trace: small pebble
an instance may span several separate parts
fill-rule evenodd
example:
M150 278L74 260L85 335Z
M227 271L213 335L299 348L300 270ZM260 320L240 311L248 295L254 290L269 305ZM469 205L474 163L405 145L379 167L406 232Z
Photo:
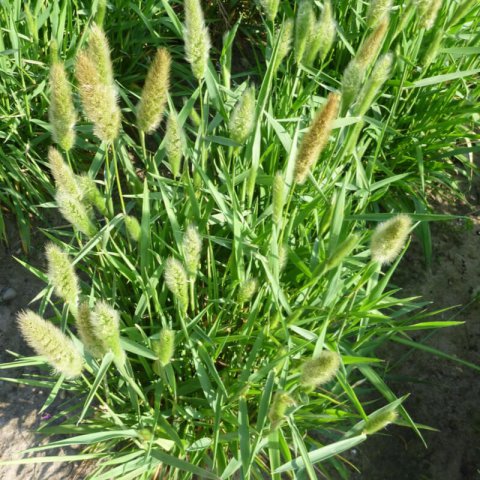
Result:
M4 287L4 288L0 290L0 301L4 302L8 302L16 297L17 293L13 288L9 287Z

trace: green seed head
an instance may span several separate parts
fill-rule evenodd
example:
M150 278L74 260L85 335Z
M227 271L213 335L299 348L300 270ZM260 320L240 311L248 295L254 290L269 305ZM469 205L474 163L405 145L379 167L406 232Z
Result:
M183 244L182 245L185 263L188 274L191 277L195 277L197 273L200 264L202 244L202 239L198 231L197 227L193 225L189 225L186 230L183 240Z
M255 278L250 278L243 282L240 287L237 298L238 302L242 304L250 301L255 293L258 289L258 280Z
M56 148L50 147L48 154L49 167L54 178L57 189L66 193L76 199L80 200L82 197L82 192L75 175L69 165L65 163L62 156Z
M283 422L287 409L296 403L294 401L288 393L281 391L275 393L268 415L268 417L272 425L272 429L276 429Z
M93 335L100 343L103 355L109 351L113 353L115 361L119 366L123 366L126 358L125 353L120 344L119 315L117 311L107 303L103 301L98 301L92 313L90 321Z
M184 6L185 16L185 22L183 35L185 44L185 50L188 62L191 64L192 71L196 79L200 81L204 77L208 67L209 51L211 47L209 32L205 24L202 8L199 0L185 0Z
M92 237L98 231L91 220L88 212L84 205L79 200L62 190L58 190L55 198L58 206L61 213L68 222L71 223L74 228L88 237Z
M154 353L158 356L158 361L163 368L170 363L173 357L175 344L175 332L172 330L167 328L163 328L160 333L159 341L154 341L152 345Z
M65 301L71 309L72 313L76 314L77 308L77 304L80 292L78 279L76 275L72 264L68 255L56 245L49 243L46 247L46 255L48 262L48 277L55 290L56 294Z
M49 81L50 89L50 95L49 120L52 130L52 135L55 142L66 151L69 151L73 146L75 142L75 132L76 114L73 103L71 87L67 77L63 63L56 61L51 64Z
M185 313L188 307L188 281L187 274L181 262L172 257L169 257L166 262L164 276L167 287L172 293L177 301L182 311Z
M367 81L358 95L358 99L353 108L353 115L364 115L369 108L380 89L389 76L393 62L393 54L388 53L379 57Z
M134 216L126 215L125 214L124 220L126 229L129 236L133 241L138 242L139 242L141 235L141 227L139 222Z
M304 362L301 368L301 377L300 381L303 387L314 388L327 383L335 377L340 365L340 354L328 350L324 350L316 357Z
M292 46L294 30L294 21L291 19L286 19L280 32L279 36L276 61L274 69L276 71L284 59L290 51Z
M83 359L73 343L61 330L45 320L29 309L18 314L17 319L22 335L29 345L35 350L38 355L44 356L55 370L57 374L63 374L67 378L74 378L80 376L83 366Z
M113 85L114 81L112 64L110 56L110 50L107 38L103 29L103 28L94 23L90 29L88 39L88 46L86 52L96 67L100 81L105 85Z
M98 358L102 356L104 352L104 349L100 340L96 337L93 326L92 327L91 311L90 307L87 301L85 301L80 303L75 320L78 334L87 351L94 357Z
M370 0L370 2L367 13L367 17L366 21L369 28L373 28L384 18L389 15L390 11L392 7L392 0Z
M395 410L386 411L380 412L376 414L372 414L365 423L365 425L362 433L368 435L375 433L380 430L384 428L388 425L395 422L398 416L397 412Z
M442 6L442 0L416 0L417 8L420 19L420 26L428 30L432 28L435 23L439 11Z
M183 132L180 126L176 112L171 112L168 118L167 122L165 140L165 147L166 153L172 174L175 177L179 177L181 173L181 163L183 155L183 150L182 146L183 140Z
M303 58L303 63L308 66L312 66L319 55L322 61L323 61L331 48L335 37L335 22L333 18L331 4L328 0L325 2L324 9L318 22L317 20L312 28L310 37L307 42L307 46Z
M137 122L139 129L146 133L150 133L154 131L160 123L166 105L170 79L170 72L171 58L169 52L164 48L159 48L148 72L137 111Z
M282 220L282 215L286 191L285 186L285 181L282 172L277 172L273 180L272 203L273 215L272 213L273 222L280 227Z
M376 228L371 239L371 251L372 259L382 264L390 264L399 254L404 246L411 228L412 222L409 216L405 214L399 214L388 220L379 224Z
M325 272L330 270L340 265L347 256L351 253L358 243L360 239L358 235L352 234L343 242L336 248L332 254L325 263Z
M299 0L295 23L294 55L296 63L299 64L303 62L305 53L307 49L309 41L314 30L316 20L312 2L311 0Z
M243 145L253 131L255 119L255 88L251 86L246 88L240 98L237 102L230 116L229 124L230 138Z
M82 174L84 175L76 176L77 184L78 184L82 194L82 200L85 205L94 207L103 215L108 217L108 211L105 199L98 188L94 180L86 174Z
M338 114L341 97L339 93L330 93L324 106L318 112L313 122L308 131L304 134L297 154L295 164L294 179L296 183L303 184L305 181L309 172L314 166L326 145L335 120Z
M279 0L260 0L260 3L268 19L272 22L274 21L278 11L279 4Z
M279 261L279 272L282 272L285 268L288 262L288 249L287 245L283 244L282 243L279 247L278 251Z
M342 104L343 110L346 110L353 102L357 96L365 78L366 70L365 66L357 62L354 57L349 63L345 69L343 74L341 86L342 96Z
M389 24L389 17L386 13L378 23L375 28L365 40L360 47L355 57L356 61L367 69L373 62L377 56L382 46Z
M94 133L99 139L108 143L112 142L118 135L121 124L121 113L117 103L117 91L113 77L113 72L108 44L102 29L95 25L90 30L89 43L87 49L80 52L76 59L75 73L78 83L79 91L85 113L88 118L94 125Z

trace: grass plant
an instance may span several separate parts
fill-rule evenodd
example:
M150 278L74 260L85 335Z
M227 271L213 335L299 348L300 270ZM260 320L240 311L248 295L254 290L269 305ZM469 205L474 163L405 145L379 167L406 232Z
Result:
M0 88L11 93L0 106L6 124L4 162L0 162L1 200L17 214L26 248L28 244L28 215L57 207L67 223L42 228L60 265L50 265L48 275L26 266L48 284L39 296L42 328L51 329L82 356L83 369L78 379L50 375L47 356L20 357L0 368L35 366L41 371L21 381L52 390L42 410L56 408L39 430L46 435L63 437L24 452L31 454L68 445L82 445L81 455L30 457L15 462L94 460L91 479L347 478L354 467L341 454L392 422L415 430L420 437L422 431L384 380L385 365L376 352L385 341L410 342L409 332L458 325L431 320L420 298L403 298L389 283L414 231L420 235L429 258L428 221L450 218L428 212L427 190L441 184L456 192L453 172L468 176L473 169L468 156L476 150L474 128L477 85L470 80L478 71L478 5L453 2L443 5L434 19L417 16L414 4L371 3L381 13L351 8L353 4L261 2L251 21L262 29L251 44L252 25L238 21L216 42L222 22L196 0L184 2L120 2L104 7L38 2L27 11L17 1L1 7L0 19L6 21ZM51 43L49 26L71 83L75 62L78 85L72 90L78 115L75 146L66 150L50 150L52 177L46 164L52 126L46 122L49 100L56 97L46 90L50 68L46 55ZM298 25L330 22L317 57L302 61L309 45ZM244 46L253 50L246 69L233 61ZM56 397L62 389L70 393L64 402ZM155 98L155 82L160 85L160 98ZM335 18L335 43L330 29Z

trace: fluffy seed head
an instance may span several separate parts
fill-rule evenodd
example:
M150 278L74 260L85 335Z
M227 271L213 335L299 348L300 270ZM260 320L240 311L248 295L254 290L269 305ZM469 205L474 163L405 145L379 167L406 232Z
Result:
M333 18L331 3L328 0L325 2L324 9L318 22L317 20L312 28L310 37L307 42L307 46L303 58L303 63L308 66L311 66L320 55L321 61L323 61L331 48L335 37L335 22Z
M91 310L87 301L85 301L80 303L76 317L75 316L77 331L79 336L86 349L92 356L97 358L102 356L104 352L101 341L96 336L92 325L91 316Z
M299 64L303 62L305 53L309 39L310 39L315 25L315 14L313 9L312 0L300 0L296 16L295 25L294 55L296 63Z
M358 95L357 101L353 108L354 115L364 115L372 103L381 87L388 78L390 73L393 62L393 53L388 53L379 57L367 81Z
M240 287L237 298L238 302L241 304L245 303L251 300L258 288L258 280L255 278L250 278L243 282Z
M135 217L130 215L126 215L124 218L125 225L127 232L129 236L133 241L137 242L140 240L141 234L141 227L139 222Z
M82 198L82 192L79 186L75 175L69 165L64 161L62 156L56 148L50 146L48 154L49 167L54 178L57 190L61 190L71 196L79 200Z
M260 3L268 19L272 22L274 21L278 11L279 4L279 0L260 0Z
M185 49L188 62L191 64L192 71L196 79L200 81L204 77L208 67L209 52L211 45L209 33L205 24L203 12L201 7L200 0L185 0L185 4L184 8L185 14L185 22L183 35L185 44Z
M366 21L369 28L373 27L386 16L388 16L390 11L392 7L392 0L370 0L370 2L367 13L367 17Z
M328 350L324 350L316 357L304 362L301 368L301 377L300 381L302 386L314 388L324 384L328 382L334 378L340 366L340 354Z
M178 120L177 114L173 111L169 116L167 122L165 138L165 147L166 153L172 174L175 177L179 177L181 172L181 163L183 155L182 140L183 142L183 133Z
M345 257L349 255L358 243L360 239L358 235L352 234L344 241L339 245L325 263L325 271L328 271L334 268L341 264Z
M285 268L288 262L288 248L285 244L281 244L279 247L278 251L279 261L279 272L282 272Z
M418 11L420 18L420 26L428 30L432 28L438 15L439 10L442 6L442 0L417 0L416 2Z
M90 323L92 328L92 332L95 338L100 342L102 354L104 354L110 351L114 354L114 358L116 363L121 366L125 363L126 358L125 353L120 344L119 315L117 311L107 303L103 301L98 301L91 315Z
M350 106L357 96L365 77L366 69L364 65L357 62L354 57L348 64L343 73L341 86L342 98L342 107L345 109Z
M71 223L74 228L88 237L92 237L97 231L95 226L91 220L88 212L84 205L79 200L62 190L58 190L55 198L58 206L61 213L68 222Z
M255 119L255 88L251 86L246 88L237 102L230 116L229 124L230 138L243 145L253 131Z
M45 357L58 374L63 374L67 378L74 378L80 376L83 366L83 359L73 343L61 330L45 320L31 310L26 310L18 314L17 319L22 335L29 345L35 350L37 354Z
M283 208L284 204L285 194L285 181L282 172L276 172L273 182L272 199L272 206L273 212L272 217L274 224L281 226Z
M55 293L67 303L74 313L76 312L78 299L80 291L79 288L79 283L72 264L68 255L61 249L53 243L49 243L46 247L46 255L48 262L48 277L55 289Z
M286 56L287 56L291 49L292 45L294 29L294 21L291 19L287 19L284 23L282 29L279 34L279 36L276 61L274 69L276 71Z
M272 425L272 429L276 429L280 425L284 419L288 407L294 405L294 401L289 394L283 391L279 391L275 393L271 406L268 413L268 417Z
M405 244L412 224L410 217L405 214L399 214L388 220L379 224L376 228L371 239L371 251L372 259L382 264L389 264L398 256Z
M137 123L139 128L146 133L151 133L157 128L161 121L167 100L167 95L169 87L171 58L169 52L164 48L159 48L157 52L148 72L140 101L137 108Z
M98 188L94 180L86 174L82 174L84 175L76 176L77 184L78 184L82 194L82 200L86 205L95 207L102 215L106 216L108 215L108 211L105 199Z
M389 16L385 15L371 33L365 40L360 47L355 57L355 60L366 68L370 66L375 59L379 52L389 26Z
M177 301L182 311L186 312L188 305L188 280L186 271L180 261L172 257L169 257L166 262L164 276L167 287L172 293Z
M107 68L104 62L97 62L98 52L94 55L89 48L85 51L80 52L77 56L75 67L75 75L77 79L80 96L85 113L94 126L94 133L101 140L105 142L112 142L118 135L120 129L121 119L121 114L117 102L117 90L113 81L113 75L111 72L111 64ZM110 82L106 81L111 78Z
M294 179L296 183L300 184L304 183L309 172L314 166L318 158L326 145L335 120L338 114L341 97L339 93L330 93L324 106L318 112L308 131L304 134L296 157L295 166Z
M73 146L75 142L75 130L76 114L73 103L71 87L67 77L63 63L58 61L54 61L50 69L49 83L50 87L50 93L49 120L52 130L53 140L66 151L69 151Z
M186 230L183 240L182 246L186 268L189 276L194 277L197 275L198 268L200 263L201 255L202 243L202 239L195 225L189 225Z
M375 433L380 430L384 428L389 424L394 423L398 416L397 412L394 410L389 410L391 411L386 411L375 413L370 416L366 422L362 433L368 435Z
M87 54L96 67L101 82L105 85L113 85L114 81L112 64L110 56L110 50L107 38L102 28L94 23L90 29L88 39Z
M154 342L152 346L154 353L158 356L158 361L163 368L170 363L174 353L175 339L175 332L168 328L163 328L160 333L159 340Z

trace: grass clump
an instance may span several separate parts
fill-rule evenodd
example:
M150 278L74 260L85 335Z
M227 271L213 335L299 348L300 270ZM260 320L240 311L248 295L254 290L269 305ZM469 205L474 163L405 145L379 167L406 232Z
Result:
M420 73L403 60L424 48L423 39L406 40L418 27L414 18L403 22L388 3L375 2L376 11L349 13L348 8L325 2L319 17L314 4L303 0L290 9L275 2L261 2L268 20L254 50L255 62L247 71L234 72L232 60L249 29L237 24L226 33L224 43L211 48L209 31L219 27L216 19L204 18L200 2L191 0L183 5L146 7L142 17L147 33L138 41L127 30L139 22L128 17L114 26L119 7L109 4L113 17L85 29L87 46L75 35L77 88L88 122L77 125L76 147L66 150L65 159L53 149L49 159L57 193L39 153L31 164L41 186L33 198L55 203L69 224L44 230L62 250L68 251L81 279L73 288L70 266L53 282L69 308L60 313L56 299L45 293L43 304L53 306L49 327L60 321L66 338L79 352L64 378L81 375L75 380L43 379L52 388L51 403L62 387L76 392L43 427L44 433L67 435L33 451L71 444L85 445L84 458L96 459L90 478L282 478L284 472L313 479L334 469L344 477L350 469L341 454L397 418L365 413L366 400L376 391L387 411L398 413L399 424L421 430L384 381L377 350L383 342L405 336L425 314L414 299L399 299L387 283L399 262L412 223L437 218L415 210L409 194L425 202L425 188L437 181L436 167L424 163L421 175L417 156L403 155L407 137L419 127L429 87L439 88L432 97L449 134L468 128L453 123L468 116L445 107L445 92L469 110L467 98L477 88L463 83L475 66L473 57L451 62L443 73L466 93L461 101L438 74L438 57L432 54L427 72ZM321 24L326 32L316 55L307 59L309 26ZM433 113L426 121L419 152L435 137ZM443 10L445 24L464 32L458 22L467 15ZM16 361L13 365L50 363L60 370L49 355L44 359ZM164 132L161 120L165 109L169 112ZM31 346L39 353L42 343L32 339ZM19 182L18 171L7 176Z

